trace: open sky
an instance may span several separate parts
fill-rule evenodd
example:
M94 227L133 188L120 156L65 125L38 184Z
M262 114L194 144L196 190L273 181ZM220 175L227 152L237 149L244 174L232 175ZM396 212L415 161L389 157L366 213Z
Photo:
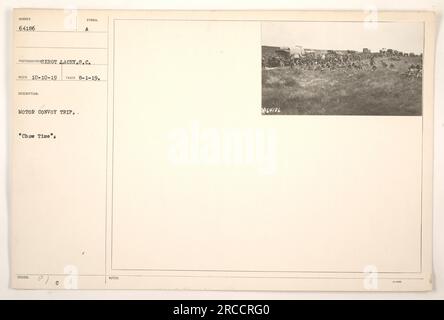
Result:
M318 49L329 49L336 50L345 49L362 51L364 47L368 48L373 51L378 51L382 48L390 48L407 52L414 52L418 54L423 52L423 24L419 22L380 22L369 26L362 22L262 22L262 45L279 46L284 46L291 47L299 44L305 48Z

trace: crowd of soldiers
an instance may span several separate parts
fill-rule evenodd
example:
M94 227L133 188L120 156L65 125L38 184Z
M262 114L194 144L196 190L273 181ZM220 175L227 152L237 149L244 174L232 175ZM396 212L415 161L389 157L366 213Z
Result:
M325 55L315 56L316 57L310 56L296 59L292 57L289 62L290 67L298 66L304 69L319 71L331 70L340 69L352 69L361 70L375 68L374 59L371 59L370 63L360 55L349 54L345 55L335 55L323 54Z
M307 54L295 57L296 56L286 57L277 55L268 57L267 60L264 56L262 59L262 64L263 68L268 67L287 67L308 70L319 71L334 70L357 71L361 70L366 71L374 71L380 68L386 68L391 69L395 68L395 63L396 57L389 59L376 59L376 54L365 54L349 53L340 55L327 53L319 55ZM405 74L410 77L420 77L422 74L422 64L413 65L412 63Z
M415 64L417 65L411 64L409 67L407 73L405 74L409 77L419 78L422 77L422 64Z
M263 67L280 67L289 66L292 68L296 67L301 69L319 71L341 69L372 70L376 70L377 67L374 56L367 57L362 55L354 54L336 55L332 54L314 55L307 54L303 56L286 58L281 56L272 56L267 59L263 58Z

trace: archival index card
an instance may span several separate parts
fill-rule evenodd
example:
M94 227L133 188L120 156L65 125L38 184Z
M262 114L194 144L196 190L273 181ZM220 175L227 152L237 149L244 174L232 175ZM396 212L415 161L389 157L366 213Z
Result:
M13 14L11 133L11 283L14 288L55 289L141 289L422 291L432 289L432 207L434 14L426 12L381 12L370 22L364 12L226 11L151 11L16 9Z

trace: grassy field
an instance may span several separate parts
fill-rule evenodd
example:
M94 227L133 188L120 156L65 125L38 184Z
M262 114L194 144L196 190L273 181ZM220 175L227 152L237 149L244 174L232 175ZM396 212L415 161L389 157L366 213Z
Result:
M419 64L421 57L401 57L399 61L391 60L387 58L379 58L375 59L377 67L376 71L366 70L339 69L319 71L307 70L296 67L292 69L288 67L271 69L262 71L262 108L268 110L266 114L333 115L422 115L422 78L414 77L406 75L408 69L411 64ZM387 63L389 67L383 68L381 60Z

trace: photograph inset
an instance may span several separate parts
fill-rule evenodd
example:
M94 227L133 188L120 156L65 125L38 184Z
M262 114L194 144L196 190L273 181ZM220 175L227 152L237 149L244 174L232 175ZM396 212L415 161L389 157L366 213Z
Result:
M371 22L263 22L262 27L262 115L382 115L403 116L408 115L417 116L422 114L423 31L423 23Z

